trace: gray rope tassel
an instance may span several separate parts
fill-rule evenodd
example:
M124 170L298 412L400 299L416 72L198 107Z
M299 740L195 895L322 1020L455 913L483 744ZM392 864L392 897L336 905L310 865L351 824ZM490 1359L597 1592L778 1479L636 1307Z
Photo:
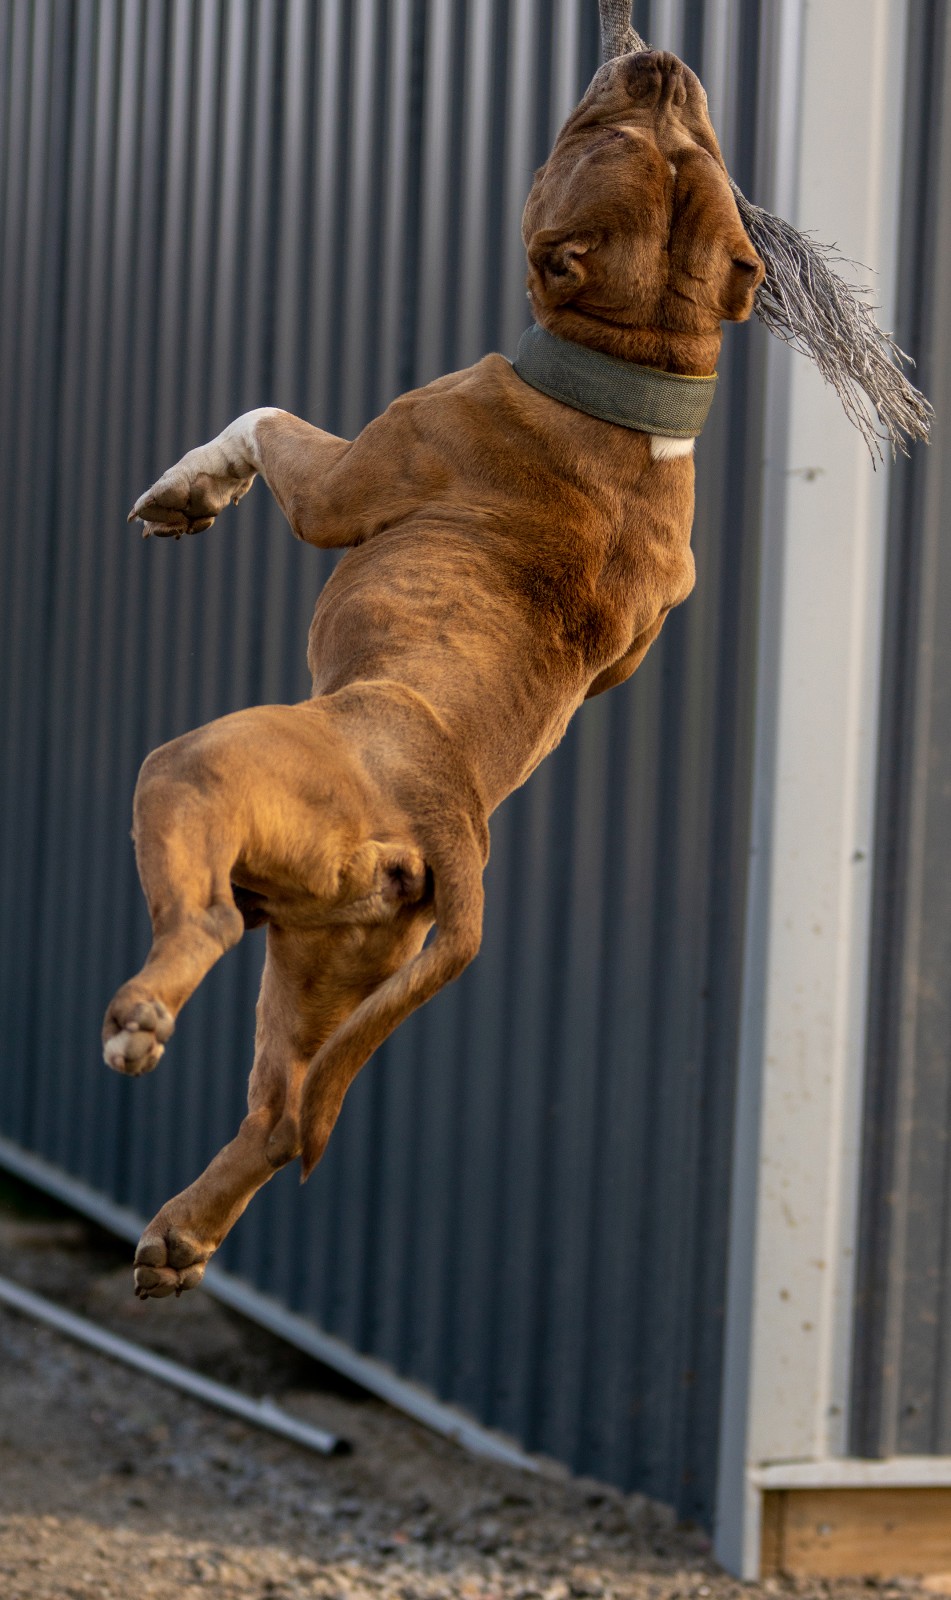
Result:
M631 0L599 0L601 23L602 63L633 51L641 52L649 47L635 31L631 23Z
M851 423L860 430L874 460L882 457L882 443L887 440L893 454L908 454L908 440L927 440L934 411L926 398L907 379L901 366L911 360L878 325L868 291L847 281L837 267L853 265L833 248L813 240L778 217L750 203L731 178L730 182L744 228L765 266L766 276L756 295L753 309L769 331L814 361L825 380L834 388ZM630 23L630 0L599 0L603 62L630 51L642 51L649 48Z

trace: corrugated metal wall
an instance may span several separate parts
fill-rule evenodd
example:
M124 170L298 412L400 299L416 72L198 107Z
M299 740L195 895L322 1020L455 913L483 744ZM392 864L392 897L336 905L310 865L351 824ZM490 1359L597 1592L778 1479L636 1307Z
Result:
M918 361L918 380L935 405L936 421L931 448L897 465L892 496L884 664L870 1040L853 1411L853 1447L858 1454L951 1453L951 869L951 541L951 277L951 19L943 0L922 0L911 9L902 282L899 339Z
M144 1214L193 1177L241 1116L261 940L252 935L218 968L186 1011L160 1072L139 1083L118 1080L99 1062L98 1029L106 999L142 958L147 931L128 838L136 767L151 747L206 719L249 703L304 695L306 623L330 558L294 544L263 488L199 540L142 546L123 521L134 494L183 451L253 404L277 403L343 433L355 430L399 391L498 348L511 355L526 320L519 215L533 170L597 62L596 0L166 0L0 0L0 307L3 719L0 1132ZM304 1192L284 1173L242 1219L223 1256L233 1271L525 1442L583 1469L709 1515L715 1470L736 1023L745 875L763 335L749 328L728 335L717 407L700 449L696 588L633 683L583 709L559 752L494 818L485 950L465 978L401 1030L353 1090L323 1166ZM642 30L702 69L728 160L749 188L762 41L756 0L669 0L637 12Z

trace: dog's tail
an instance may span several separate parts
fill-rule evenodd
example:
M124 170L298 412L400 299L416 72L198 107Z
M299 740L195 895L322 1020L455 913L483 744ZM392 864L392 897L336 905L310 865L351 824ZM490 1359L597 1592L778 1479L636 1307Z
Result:
M434 938L415 958L375 989L328 1038L311 1061L303 1084L300 1115L302 1183L321 1158L350 1083L375 1050L407 1016L460 974L478 952L481 941L484 896L482 881L484 855L469 819L449 833L441 827L439 841L421 841L434 882L436 932Z

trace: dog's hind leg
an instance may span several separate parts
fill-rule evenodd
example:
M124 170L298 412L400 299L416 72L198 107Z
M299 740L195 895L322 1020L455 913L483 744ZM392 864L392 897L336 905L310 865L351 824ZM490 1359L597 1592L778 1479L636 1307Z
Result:
M254 1063L249 1083L248 1111L235 1137L217 1154L202 1174L188 1187L165 1204L145 1230L135 1254L135 1289L140 1298L163 1297L196 1286L203 1275L207 1262L255 1194L296 1152L296 1138L274 1140L275 1131L289 1119L296 1131L295 1108L307 1061L320 1036L311 1031L297 1001L293 974L282 956L282 936L269 926L267 955L258 1005Z
M114 1069L135 1077L155 1067L173 1030L175 1017L214 963L241 938L245 923L235 904L229 874L240 845L235 824L212 790L204 793L175 755L195 737L188 736L155 752L144 764L136 791L134 833L139 871L153 926L153 943L142 970L119 989L107 1009L103 1027L104 1060Z
M153 943L143 969L117 992L107 1011L103 1031L105 1061L115 1069L137 1076L155 1066L176 1016L212 965L240 938L246 922L236 903L232 879L243 886L242 904L267 906L266 919L283 926L318 926L335 921L388 922L402 904L420 899L427 885L423 862L404 814L372 783L328 702L309 701L296 706L255 707L217 720L156 750L144 763L136 790L134 833L138 866L153 925Z
M367 1060L401 1022L465 969L478 952L482 934L484 844L469 818L444 815L426 838L420 828L421 842L434 876L436 935L429 944L372 991L333 1032L311 1061L301 1095L301 1148L302 1182L306 1179L323 1154L350 1084Z
M301 1151L300 1097L309 1062L321 1045L359 1004L370 988L418 951L431 920L407 907L391 926L376 928L331 927L303 932L268 927L267 956L258 1006L254 1064L249 1084L248 1112L235 1138L220 1151L197 1180L165 1204L143 1233L135 1258L135 1289L141 1298L166 1296L196 1286L208 1261L259 1188Z

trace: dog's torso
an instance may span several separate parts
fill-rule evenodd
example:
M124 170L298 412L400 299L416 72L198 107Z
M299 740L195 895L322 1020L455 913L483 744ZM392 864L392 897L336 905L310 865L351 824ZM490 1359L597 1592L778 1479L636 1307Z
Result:
M693 459L652 460L648 436L585 415L527 386L501 356L489 356L473 367L400 398L352 444L345 482L356 490L349 499L360 525L359 543L341 562L319 598L311 630L308 657L315 695L327 696L352 683L398 683L421 697L468 759L488 811L525 778L562 737L570 717L604 672L693 587L694 567L689 541L693 506Z

